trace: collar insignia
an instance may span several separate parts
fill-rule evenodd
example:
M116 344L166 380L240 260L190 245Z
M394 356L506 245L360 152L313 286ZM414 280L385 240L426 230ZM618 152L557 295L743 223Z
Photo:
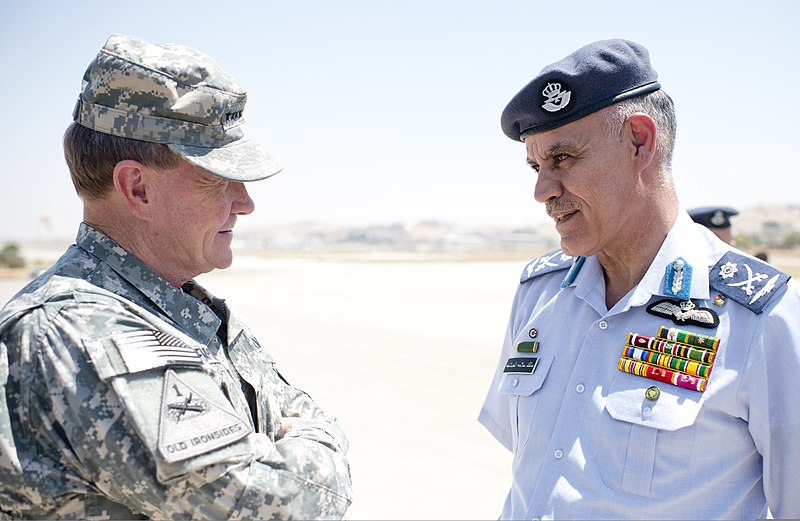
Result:
M665 275L663 291L665 295L669 296L676 297L682 300L689 300L691 287L692 267L681 256L667 266Z

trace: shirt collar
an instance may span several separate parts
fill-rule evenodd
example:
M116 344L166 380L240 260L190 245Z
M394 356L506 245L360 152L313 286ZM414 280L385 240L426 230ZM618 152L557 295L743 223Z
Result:
M215 335L221 321L209 307L199 300L170 284L137 258L109 237L86 223L81 223L76 240L77 246L105 263L120 277L133 286L156 306L180 328L192 336L206 343Z
M680 208L675 222L672 227L654 260L639 285L632 299L632 305L640 305L646 303L653 295L669 296L664 290L664 285L667 274L667 267L679 258L683 259L687 265L692 267L691 283L689 297L695 299L705 299L709 298L708 243L698 227L691 219L686 211Z
M690 298L697 299L709 299L709 268L713 263L709 264L709 244L699 228L691 219L683 208L681 208L674 223L652 263L626 303L625 308L644 305L654 296L668 296L664 291L664 283L669 265L679 258L683 258L686 263L692 267ZM594 255L588 258L572 284L576 289L576 296L588 299L592 294L603 293L603 272L597 257Z

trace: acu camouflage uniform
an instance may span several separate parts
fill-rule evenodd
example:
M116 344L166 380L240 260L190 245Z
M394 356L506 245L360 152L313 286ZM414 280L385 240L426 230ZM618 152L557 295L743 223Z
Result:
M337 423L316 406L309 396L285 382L248 328L232 315L223 301L214 297L192 281L176 289L101 232L83 224L76 242L52 268L21 291L0 314L0 517L129 518L140 516L169 519L194 518L341 518L350 503L351 485L346 457L347 442ZM281 437L281 417L296 417L288 432Z

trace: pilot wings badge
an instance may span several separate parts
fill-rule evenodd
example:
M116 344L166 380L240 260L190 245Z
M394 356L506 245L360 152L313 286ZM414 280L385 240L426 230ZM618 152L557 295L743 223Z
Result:
M671 319L675 324L682 325L687 324L705 328L716 328L719 324L719 317L712 309L696 305L691 299L682 301L664 299L656 302L647 307L646 311L651 314L659 317Z

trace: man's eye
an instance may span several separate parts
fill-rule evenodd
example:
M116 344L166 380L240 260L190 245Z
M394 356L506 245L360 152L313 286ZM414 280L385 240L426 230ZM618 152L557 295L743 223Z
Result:
M556 154L558 155L554 156L554 159L556 163L559 163L567 159L568 159L569 156L566 154Z
M540 168L539 164L538 164L530 162L528 164L534 171L538 173L540 169Z

